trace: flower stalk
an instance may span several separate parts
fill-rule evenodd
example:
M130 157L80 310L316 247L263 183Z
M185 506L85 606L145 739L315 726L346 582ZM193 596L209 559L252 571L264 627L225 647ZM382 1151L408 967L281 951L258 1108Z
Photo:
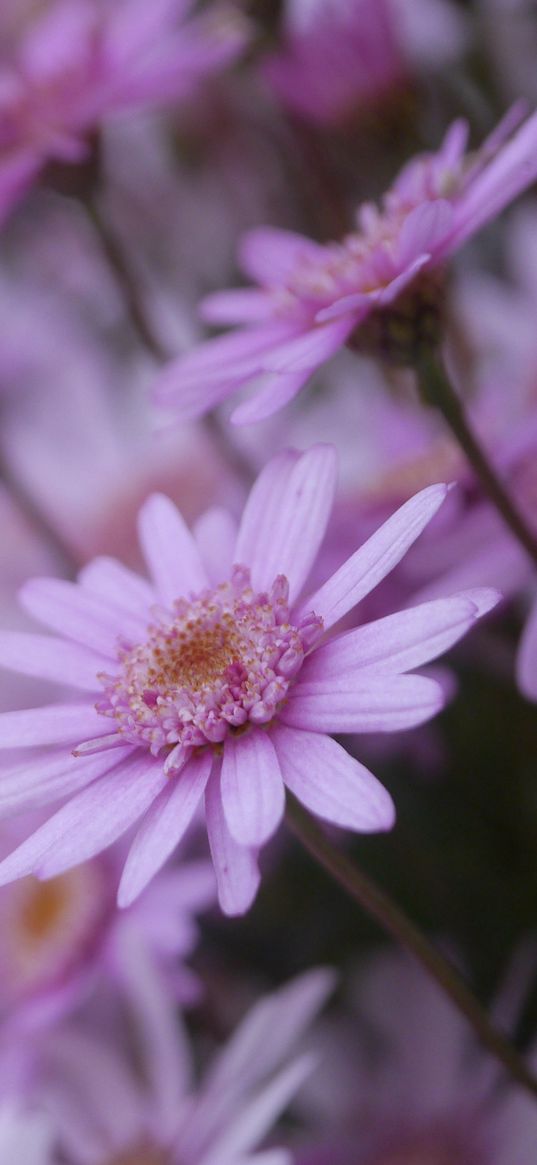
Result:
M463 451L485 493L533 563L537 568L537 541L517 506L508 493L469 423L463 403L453 387L438 352L430 347L423 347L416 365L419 391L424 402L437 408L441 413Z
M537 1098L537 1081L509 1040L492 1025L488 1016L461 976L392 899L344 853L331 844L321 827L308 811L288 791L287 798L287 820L291 829L308 851L324 869L371 918L398 943L412 954L469 1023L480 1041L514 1080Z

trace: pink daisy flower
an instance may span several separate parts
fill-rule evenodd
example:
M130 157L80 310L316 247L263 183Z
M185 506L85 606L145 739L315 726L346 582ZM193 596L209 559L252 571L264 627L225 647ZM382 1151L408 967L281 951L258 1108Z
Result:
M257 850L275 833L284 812L284 784L313 812L336 825L363 832L390 829L394 818L392 800L373 775L331 738L330 733L388 732L415 726L431 718L444 705L444 690L433 678L409 672L449 649L498 598L497 591L477 590L389 616L340 636L327 634L399 561L440 507L449 487L435 484L409 500L313 594L302 593L328 524L336 483L336 454L331 446L317 445L304 454L289 450L274 458L257 479L236 532L229 514L214 509L199 520L193 537L168 498L155 494L141 508L140 540L152 580L148 583L112 559L96 559L81 571L77 583L47 579L32 580L21 590L24 607L58 634L53 637L4 632L0 637L0 662L8 667L70 685L86 694L83 701L0 714L0 747L38 749L18 767L9 805L13 812L36 800L67 799L58 812L0 864L0 882L33 873L48 879L102 851L143 817L123 870L117 901L124 907L133 901L169 856L187 829L204 794L208 834L223 911L242 914L252 902L258 886Z
M259 287L211 294L201 306L207 321L241 325L233 334L212 339L167 365L156 381L155 400L183 420L203 414L241 386L252 386L256 393L233 412L235 423L257 422L288 403L317 369L348 341L403 363L411 360L417 340L430 340L435 333L444 268L453 254L537 178L537 113L520 125L520 108L514 106L474 157L466 155L468 127L464 121L453 122L438 152L416 157L404 167L379 207L368 203L359 207L356 229L340 242L322 245L295 233L266 227L245 234L238 254L243 273L258 283Z
M47 0L36 6L23 0L7 0L0 15L0 222L25 191L48 159L77 163L88 153L87 137L107 116L128 110L163 107L188 95L201 78L228 63L237 55L247 39L245 22L231 8L219 7L203 16L185 22L191 0L160 0L149 5L142 0Z

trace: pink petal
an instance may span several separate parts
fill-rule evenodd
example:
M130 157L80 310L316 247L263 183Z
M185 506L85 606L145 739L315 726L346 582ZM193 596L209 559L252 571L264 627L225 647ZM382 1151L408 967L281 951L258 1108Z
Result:
M313 370L330 358L345 342L355 323L354 319L336 319L330 323L313 325L311 329L270 350L261 360L261 368L268 372L294 373Z
M322 618L327 629L339 620L373 589L398 563L440 507L446 496L449 486L438 484L426 488L404 503L368 540L360 549L355 552L315 594L303 601L295 617L299 618L312 610Z
M279 717L285 725L321 733L391 732L412 727L422 723L434 716L446 703L442 687L434 680L418 675L390 676L378 676L368 673L359 687L352 677L344 676L339 679L332 678L304 683L297 683Z
M103 732L103 726L107 723L91 704L69 705L56 704L48 706L0 713L0 749L55 744L74 743L91 736L95 736Z
M517 662L517 679L520 689L528 699L537 701L537 603L536 603L524 630L519 650Z
M222 803L219 772L214 772L209 780L205 795L206 818L209 841L217 882L219 903L224 913L232 916L245 914L256 896L260 880L255 851L246 847L237 845L230 833L225 820Z
M395 812L392 800L387 791L373 775L329 736L289 729L278 726L272 735L281 765L286 785L308 809L322 818L336 825L362 832L370 832L389 829L394 825Z
M0 632L0 666L28 675L58 682L88 691L97 691L101 688L96 675L109 667L109 660L92 652L88 649L53 637L14 632Z
M131 846L123 871L118 891L118 907L126 907L134 901L159 870L178 844L191 821L207 783L213 762L213 754L209 749L194 758L182 769L179 775L162 790L145 816Z
M498 151L493 159L471 180L456 201L453 227L449 240L449 251L454 250L496 216L521 193L537 179L537 113L534 113Z
M405 672L421 666L446 651L463 636L482 613L471 596L480 597L477 592L429 602L382 618L336 638L316 649L306 662L301 673L301 682L352 674L360 683L360 674L365 669L378 673ZM500 596L495 592L484 588L482 597L492 596L497 603Z
M148 807L157 795L165 781L161 763L138 752L84 789L63 806L52 817L0 864L0 885L32 872L43 878L52 877L87 860L108 847L130 827Z
M431 259L430 253L425 253L420 255L399 274L371 297L374 302L374 306L381 307L386 306L393 303L421 270L428 265Z
M318 325L338 318L353 312L352 328L356 327L359 322L368 314L372 306L372 299L371 294L357 292L337 298L333 303L317 312L315 316L315 321Z
M157 600L156 593L147 581L111 557L102 556L95 559L80 571L78 578L80 583L93 593L123 609L127 609L139 619L146 621L151 607Z
M297 333L297 322L286 320L277 320L257 327L247 328L209 340L164 367L153 388L155 403L164 407L171 407L183 420L195 418L222 401L237 387L256 376L261 370L261 355Z
M214 506L203 514L196 523L193 530L194 535L203 566L212 587L229 578L233 562L234 551L237 535L237 529L235 520L229 512L218 506Z
M297 265L303 260L317 261L325 258L324 248L298 233L269 227L262 227L247 232L240 241L238 257L239 265L246 275L264 286L277 286L285 283L288 277L294 274Z
M116 658L118 638L121 637L133 643L139 642L145 631L145 625L138 619L133 617L127 610L123 611L96 595L90 593L77 584L61 580L44 578L31 580L23 586L20 595L21 603L36 619L69 638L109 657Z
M309 369L305 371L289 373L264 373L254 379L249 387L254 394L236 408L231 415L231 422L236 425L245 425L258 422L272 415L292 400L309 378L311 373Z
M451 227L453 219L453 207L447 200L439 199L429 202L425 202L411 210L404 220L399 234L397 252L397 264L404 268L408 267L427 252L431 254L447 235Z
M234 562L246 565L251 565L253 558L261 553L261 548L267 541L267 533L276 519L294 468L300 457L299 451L287 449L270 459L258 476L251 490L244 507L238 533L234 556Z
M289 582L291 603L296 599L309 573L323 539L333 504L336 483L337 459L333 446L318 444L299 457L291 468L288 462L281 477L276 466L274 493L267 492L266 485L272 478L266 475L259 490L255 486L249 499L239 534L238 549L242 534L252 522L256 528L254 536L249 540L250 555L246 564L251 566L253 587L257 590L269 589L278 574L284 574Z
M64 749L51 755L35 757L0 771L0 817L25 809L37 807L75 792L113 767L118 761L118 753L102 753L85 758L76 758ZM123 760L133 749L127 745L120 755Z
M144 504L139 515L139 536L142 549L160 599L166 605L170 607L175 599L196 594L208 587L208 581L196 543L181 515L170 499L160 494L154 494Z
M239 845L259 848L273 835L283 816L285 797L278 759L272 742L264 731L254 729L245 735L234 738L229 736L225 743L221 779L221 794L225 817L231 835Z
M198 307L199 314L203 320L215 324L228 324L257 322L271 316L274 311L274 301L271 295L257 290L247 289L241 289L213 293L205 297Z

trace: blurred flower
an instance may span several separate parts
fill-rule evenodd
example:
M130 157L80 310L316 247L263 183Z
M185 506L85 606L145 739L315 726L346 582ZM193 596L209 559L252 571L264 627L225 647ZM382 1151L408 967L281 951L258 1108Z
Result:
M199 1083L195 1083L189 1042L142 944L130 944L128 963L130 978L129 1039L96 1038L85 1022L59 1028L40 1050L41 1065L32 1092L47 1107L63 1158L70 1165L204 1165L290 1165L292 1155L283 1149L256 1151L313 1067L312 1056L296 1050L306 1029L332 987L332 976L322 969L309 972L259 1001L248 1013L225 1046L212 1058Z
M53 1133L50 1122L44 1113L27 1109L20 1105L8 1101L0 1104L0 1162L4 1165L11 1165L15 1162L21 1162L25 1165L55 1165L55 1158L52 1153Z
M395 92L408 80L409 66L437 64L460 52L464 43L464 22L458 10L443 0L355 0L287 0L284 11L282 48L267 58L263 65L263 75L286 106L312 122L328 126L359 114L387 95Z
M127 110L161 107L189 95L200 79L234 59L246 41L246 27L237 10L221 5L187 23L182 23L191 5L189 0L160 0L149 5L143 0L16 0L6 0L0 18L0 222L50 158L76 164L88 154L88 136L107 116Z
M259 282L260 288L220 292L208 297L202 306L205 318L215 323L235 323L246 325L230 335L212 339L166 366L156 381L155 400L184 420L199 415L223 400L240 386L250 385L258 391L232 414L237 424L261 420L292 400L314 371L347 342L403 364L411 362L421 344L437 340L439 308L445 264L450 256L537 177L537 113L518 126L521 112L515 105L473 158L466 155L468 128L464 121L453 122L438 153L418 156L405 166L385 197L381 209L367 203L358 210L358 229L339 243L321 245L297 234L270 228L255 229L243 238L239 259L245 274Z
M357 980L352 1010L338 1027L327 1028L318 1045L322 1053L316 1074L306 1086L306 1105L314 1131L311 1143L296 1154L296 1165L455 1165L528 1165L537 1132L537 1116L533 1100L520 1090L499 1091L496 1065L474 1044L464 1021L422 970L401 955L394 954L370 958Z
M273 459L260 475L247 502L238 532L225 510L211 510L198 522L194 538L169 500L156 494L141 508L140 539L153 582L148 583L111 558L97 559L82 571L77 584L51 579L33 579L21 591L25 608L63 637L2 633L0 660L5 667L69 684L88 694L86 701L0 714L0 743L3 748L54 746L50 755L39 751L17 768L24 771L23 791L13 785L11 811L21 810L29 800L74 796L0 865L0 878L6 882L33 872L47 879L105 849L144 815L125 864L117 899L125 907L141 892L185 834L204 791L207 827L223 910L242 914L254 898L259 881L256 852L276 831L284 810L284 783L316 814L338 825L364 832L390 828L394 820L391 799L376 779L327 734L401 730L429 720L445 703L444 687L431 678L406 673L448 650L498 598L496 591L479 590L387 617L321 643L320 639L394 568L439 508L449 487L432 485L405 504L313 594L300 598L327 527L335 491L336 461L333 447L320 445L301 455L290 450Z

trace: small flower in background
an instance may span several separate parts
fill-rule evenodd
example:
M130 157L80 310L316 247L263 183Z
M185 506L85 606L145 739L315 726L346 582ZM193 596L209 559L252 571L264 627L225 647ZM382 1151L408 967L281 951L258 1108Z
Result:
M156 403L183 420L198 416L223 401L237 388L251 386L255 394L235 410L231 419L240 424L262 420L288 403L319 367L347 342L399 363L411 363L420 344L437 342L445 265L452 255L537 178L537 114L520 124L521 110L515 105L475 155L466 156L468 126L463 120L452 123L438 152L418 156L405 166L379 207L366 203L358 210L358 228L339 243L320 245L298 234L271 228L260 228L245 235L238 254L244 274L258 282L260 288L220 292L208 297L201 306L208 322L242 325L235 333L210 340L168 364L157 378L154 393Z
M284 9L282 47L263 61L263 75L284 105L313 123L330 126L349 118L358 117L386 97L395 96L409 82L411 69L425 60L429 66L456 56L462 51L465 39L464 20L454 5L439 0L348 0L287 0Z
M537 1136L537 1115L533 1101L519 1090L505 1087L498 1080L496 1066L473 1042L461 1017L425 974L406 957L393 953L371 957L363 964L353 983L350 1005L318 1035L319 1068L305 1086L303 1114L311 1128L309 1142L296 1150L296 1165L530 1165ZM523 973L512 974L495 1007L506 1015L516 1010Z
M392 827L392 801L375 777L330 737L329 733L388 732L421 724L437 713L446 701L443 686L429 677L409 673L449 649L498 599L497 593L483 588L387 617L346 634L323 638L397 564L443 503L448 486L432 485L405 504L312 595L301 595L325 533L335 492L336 459L333 447L320 445L301 455L290 450L274 458L256 481L237 532L227 512L213 509L198 521L194 538L169 500L156 494L141 508L139 537L153 581L146 582L112 559L97 559L82 570L77 584L49 579L31 580L21 592L24 607L62 636L47 637L4 632L0 638L0 662L7 667L58 681L88 694L86 701L0 714L0 741L3 748L35 748L16 768L3 774L6 813L61 797L72 798L0 865L0 878L6 882L31 873L49 879L106 848L143 816L125 865L117 899L125 907L137 897L179 843L205 793L205 814L221 904L226 913L242 913L250 906L258 887L257 851L275 833L284 812L284 783L320 818L365 833Z
M120 0L112 5L103 0L51 0L38 4L8 0L0 16L0 222L50 159L76 164L89 154L88 136L109 116L126 111L164 107L187 97L204 77L234 60L248 40L247 25L236 8L218 4L206 13L184 22L191 4L182 0L166 0L149 6L141 0Z

